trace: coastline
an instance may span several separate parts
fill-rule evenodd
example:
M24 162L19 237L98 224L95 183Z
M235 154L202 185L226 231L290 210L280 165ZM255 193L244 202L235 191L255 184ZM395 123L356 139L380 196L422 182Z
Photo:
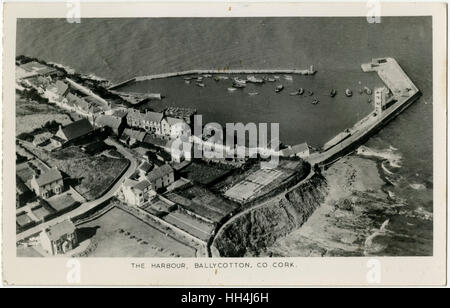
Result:
M407 243L412 237L404 230L397 230L397 226L391 224L399 220L411 228L420 223L424 224L432 222L432 214L421 208L413 210L406 201L392 192L394 188L390 182L382 166L389 159L399 160L399 154L390 152L392 148L383 151L370 149L363 145L354 153L341 159L324 172L329 188L329 192L324 202L311 216L304 225L286 236L278 239L274 245L268 249L274 256L299 256L303 257L318 256L324 257L337 256L403 255L408 255L401 251L389 251L389 240L393 239ZM432 251L424 249L415 255L430 255ZM361 148L366 150L366 155L356 153L361 152Z

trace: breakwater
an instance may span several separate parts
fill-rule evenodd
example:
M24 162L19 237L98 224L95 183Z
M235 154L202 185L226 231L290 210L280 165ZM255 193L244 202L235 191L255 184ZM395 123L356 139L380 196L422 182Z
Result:
M113 85L108 88L110 90L116 89L134 82L159 79L173 77L200 74L289 74L310 75L314 75L316 72L312 66L308 69L241 69L219 70L204 69L190 70L173 72L140 76L131 78Z

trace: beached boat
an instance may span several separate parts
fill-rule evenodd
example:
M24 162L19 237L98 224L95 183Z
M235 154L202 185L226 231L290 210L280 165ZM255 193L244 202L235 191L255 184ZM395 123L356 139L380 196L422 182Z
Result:
M334 89L332 89L330 93L330 97L335 97L337 93L338 92Z
M284 88L284 86L282 85L277 85L275 89L276 94L277 93L281 92Z
M347 88L345 91L345 95L348 97L351 97L353 94L351 90Z

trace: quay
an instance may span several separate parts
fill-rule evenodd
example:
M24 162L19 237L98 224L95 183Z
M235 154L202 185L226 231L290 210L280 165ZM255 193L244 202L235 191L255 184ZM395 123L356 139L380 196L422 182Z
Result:
M311 64L310 69L237 69L221 70L203 69L190 70L157 74L134 77L118 83L109 87L108 90L113 90L131 83L140 81L160 79L172 77L189 75L202 74L290 74L309 75L313 75L317 72Z
M373 59L371 63L362 64L361 67L364 72L376 72L392 94L391 102L394 103L383 110L378 110L376 102L374 112L370 114L357 123L352 127L342 132L325 144L324 151L311 154L306 160L312 165L326 166L357 147L380 129L387 123L394 118L421 96L421 92L414 84L399 65L395 59L391 58L379 58Z

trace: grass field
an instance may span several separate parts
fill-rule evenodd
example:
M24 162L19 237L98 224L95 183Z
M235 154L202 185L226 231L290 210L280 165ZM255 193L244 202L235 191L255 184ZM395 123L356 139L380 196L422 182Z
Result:
M96 199L111 185L128 165L128 159L118 159L102 156L91 156L82 152L78 147L70 147L51 152L36 148L29 145L24 145L34 154L51 166L55 166L70 177L72 186L84 197L88 200Z
M91 239L91 245L87 250L85 256L90 257L172 257L176 256L187 257L194 257L196 253L195 249L175 240L144 222L118 208L114 208L104 215L97 219L79 226L79 232L81 239Z
M25 133L29 133L39 128L43 127L46 123L51 121L55 121L63 125L66 125L72 122L69 116L52 106L51 105L34 102L30 102L20 98L20 96L16 94L16 136Z
M204 163L194 162L187 167L182 171L182 176L192 181L201 185L207 185L226 175L231 171L223 169L213 165L208 165Z

